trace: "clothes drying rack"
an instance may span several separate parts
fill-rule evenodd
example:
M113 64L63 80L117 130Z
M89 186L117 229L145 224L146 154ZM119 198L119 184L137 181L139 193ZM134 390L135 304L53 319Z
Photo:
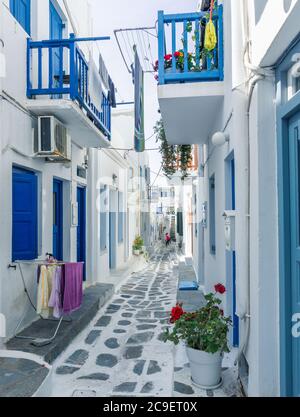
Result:
M63 315L60 319L50 318L45 319L42 315L39 315L40 318L45 321L53 321L58 323L54 332L52 336L48 338L39 338L32 336L24 336L18 335L18 331L26 316L28 310L26 309L24 314L21 318L16 327L14 333L14 337L18 339L31 340L31 345L38 347L42 347L51 344L55 339L57 335L62 322L66 322L71 323L73 319L67 314L68 318ZM61 262L57 261L53 262L41 261L14 261L13 265L9 265L9 268L13 268L17 269L17 265L19 270L23 285L27 298L31 307L37 312L37 308L33 302L28 291L25 280L23 272L22 265L26 265L49 266L62 266L66 264L66 262Z

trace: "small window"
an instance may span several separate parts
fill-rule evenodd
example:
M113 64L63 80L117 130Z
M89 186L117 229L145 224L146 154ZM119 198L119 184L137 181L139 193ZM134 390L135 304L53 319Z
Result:
M31 21L30 23L31 17L30 19L31 9L31 0L10 0L10 10L13 15L15 18L29 35L30 35L30 29Z
M215 175L214 175L210 178L209 183L209 211L210 233L210 251L212 255L216 255L216 216L215 195Z
M124 209L123 198L123 194L124 193L120 192L118 194L118 242L121 243L124 241Z
M100 189L100 250L104 252L107 248L107 219L106 200L107 196L106 195L106 190L107 190L106 186L105 186Z

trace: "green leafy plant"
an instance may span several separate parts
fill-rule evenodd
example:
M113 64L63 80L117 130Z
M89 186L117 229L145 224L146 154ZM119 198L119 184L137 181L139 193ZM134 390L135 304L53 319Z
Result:
M156 124L154 128L154 132L156 133L156 141L160 143L160 152L162 156L162 167L163 171L167 178L171 178L177 171L181 171L182 179L186 178L188 175L188 171L190 164L192 160L192 145L179 145L177 146L168 144L166 137L162 119L160 119Z
M224 311L220 308L221 300L216 296L217 292L224 294L225 288L221 283L216 286L216 293L211 293L205 296L206 305L194 313L185 313L178 304L172 311L171 322L175 323L171 332L168 328L163 337L165 342L170 341L177 345L181 340L185 342L186 346L190 348L208 353L214 354L218 352L229 352L227 337L229 329L232 324L231 317L224 317Z
M144 245L144 242L141 236L136 236L136 237L133 243L133 250L141 250Z

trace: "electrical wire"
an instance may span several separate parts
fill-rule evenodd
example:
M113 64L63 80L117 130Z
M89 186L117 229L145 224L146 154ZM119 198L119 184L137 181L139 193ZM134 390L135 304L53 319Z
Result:
M151 186L151 188L154 186L162 170L163 166L163 165L162 163L159 171L160 172L158 172L156 177L154 181Z

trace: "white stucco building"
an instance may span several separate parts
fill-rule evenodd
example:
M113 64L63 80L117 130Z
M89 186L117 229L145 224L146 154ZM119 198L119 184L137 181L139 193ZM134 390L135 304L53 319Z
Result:
M12 337L17 324L26 311L28 303L16 261L26 262L22 266L26 286L32 298L36 297L36 266L31 262L36 259L45 259L47 253L53 254L57 259L72 262L85 261L85 285L89 286L99 282L106 282L111 271L124 266L132 257L132 242L136 235L150 227L147 218L142 226L138 207L130 208L128 189L133 176L148 175L148 156L114 151L112 147L133 148L134 117L132 109L125 111L114 110L113 116L107 88L103 85L99 87L97 58L99 54L94 45L91 10L88 1L38 0L5 0L0 2L0 56L1 60L0 79L0 193L3 197L0 210L0 313L6 317L6 337ZM148 201L147 194L148 183L139 179L135 191L140 205L142 196ZM49 118L39 125L40 116L50 116L59 121L58 125L52 125ZM29 313L23 322L23 327L37 317L34 313ZM51 136L55 144L54 149L49 149ZM59 162L56 158L58 150L63 156ZM44 147L51 152L41 157Z
M234 327L230 337L231 345L239 348L238 355L241 379L248 396L261 396L300 395L299 339L292 336L292 315L299 312L298 289L298 240L297 236L299 205L298 161L299 97L299 33L300 1L256 0L234 1L219 1L214 16L219 43L208 58L195 54L196 69L191 69L187 62L183 71L178 73L174 59L172 72L164 70L164 53L180 49L181 21L191 21L194 28L208 11L200 15L179 15L175 24L166 11L159 14L160 77L158 95L167 138L173 144L199 144L200 175L193 191L197 201L194 222L198 232L193 245L197 248L193 263L199 280L206 291L211 291L216 283L221 282L228 288L224 303L227 314L234 318ZM163 28L168 23L177 29L177 45L172 45L171 37ZM186 33L186 52L194 52L194 45ZM201 35L193 41L201 47ZM166 40L167 50L162 47Z

